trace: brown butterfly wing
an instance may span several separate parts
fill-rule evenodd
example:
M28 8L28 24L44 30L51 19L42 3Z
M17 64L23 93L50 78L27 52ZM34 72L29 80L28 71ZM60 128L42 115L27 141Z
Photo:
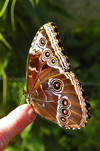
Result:
M78 128L79 129L84 127L86 122L87 122L89 116L88 115L88 110L86 109L87 103L85 99L82 95L82 89L79 84L78 80L77 80L72 72L68 72L60 74L51 77L50 79L46 79L46 80L42 82L42 78L40 76L39 79L40 83L35 85L34 89L31 94L32 94L32 102L31 102L34 108L37 112L39 114L49 120L65 128L74 129Z
M85 127L84 126L87 121L89 116L88 111L89 104L86 100L85 96L83 96L84 93L80 84L72 72L69 72L70 63L64 51L59 38L59 33L57 27L52 23L47 23L39 29L32 42L31 47L29 51L27 62L26 71L26 98L29 103L30 103L39 114L49 120L50 120L64 128L70 128L74 129L79 128Z
M49 77L56 74L63 72L70 70L69 69L70 64L68 59L66 55L62 55L65 54L65 53L61 44L59 37L60 37L59 34L57 27L52 23L47 23L39 29L39 30L36 34L33 40L29 51L26 68L26 94L27 94L31 91L34 86L34 83L36 83L37 79L38 76L42 75L42 77L46 77L45 76Z

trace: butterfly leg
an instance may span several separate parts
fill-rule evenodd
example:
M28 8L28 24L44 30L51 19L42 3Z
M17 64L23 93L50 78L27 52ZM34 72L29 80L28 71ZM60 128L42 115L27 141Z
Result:
M35 115L37 115L37 113L34 108L32 104L31 105L31 106L33 110Z

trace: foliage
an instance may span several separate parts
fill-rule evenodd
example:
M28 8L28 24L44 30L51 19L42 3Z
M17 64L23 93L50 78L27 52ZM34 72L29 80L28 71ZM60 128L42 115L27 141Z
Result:
M100 98L100 56L99 58L100 50L100 19L93 19L88 27L84 28L76 28L69 31L61 28L61 24L56 17L64 16L66 22L66 18L73 19L72 15L69 14L66 10L63 0L22 0L18 1L14 0L0 0L0 77L2 78L0 81L0 98L1 102L0 109L0 117L4 116L19 105L22 97L22 88L14 81L10 77L17 77L17 79L15 78L14 79L19 82L25 87L25 74L25 69L28 51L33 37L38 29L45 23L49 21L55 22L60 30L60 33L63 45L67 53L72 66L71 67L72 71L77 74L79 80L83 83L83 87L87 93L88 99L91 105L91 116L92 116L87 125L83 130L77 130L73 131L69 130L65 130L54 124L44 119L38 115L34 123L28 126L22 133L11 140L5 151L17 150L26 151L52 151L56 151L54 150L60 151L73 150L82 151L86 150L91 151L96 151L100 150L99 136L100 130L100 123L99 121L100 117L99 112L100 108L99 104Z

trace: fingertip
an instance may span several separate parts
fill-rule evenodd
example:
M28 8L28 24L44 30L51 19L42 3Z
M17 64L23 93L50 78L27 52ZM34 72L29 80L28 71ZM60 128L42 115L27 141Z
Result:
M28 125L33 121L35 120L36 115L34 111L30 105L28 104L24 104L18 107L7 115L8 118L12 119L11 122L12 120L12 124L13 122L18 130L18 133L20 129L20 132Z
M1 119L0 120L0 150L3 150L7 145L12 138L23 131L25 128L27 126L35 119L36 115L34 111L31 106L27 104L24 104L20 106L15 109L11 112L5 117Z
M33 122L36 116L36 113L33 108L30 108L28 111L28 116L30 123L32 120Z

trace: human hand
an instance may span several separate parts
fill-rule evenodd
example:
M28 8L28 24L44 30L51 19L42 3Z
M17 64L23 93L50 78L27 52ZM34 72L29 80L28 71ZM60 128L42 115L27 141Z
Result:
M0 120L0 151L2 151L8 144L11 139L15 136L22 132L29 124L35 120L36 114L35 115L34 111L31 106L27 104L24 104L20 106L15 109L6 116L1 119Z

